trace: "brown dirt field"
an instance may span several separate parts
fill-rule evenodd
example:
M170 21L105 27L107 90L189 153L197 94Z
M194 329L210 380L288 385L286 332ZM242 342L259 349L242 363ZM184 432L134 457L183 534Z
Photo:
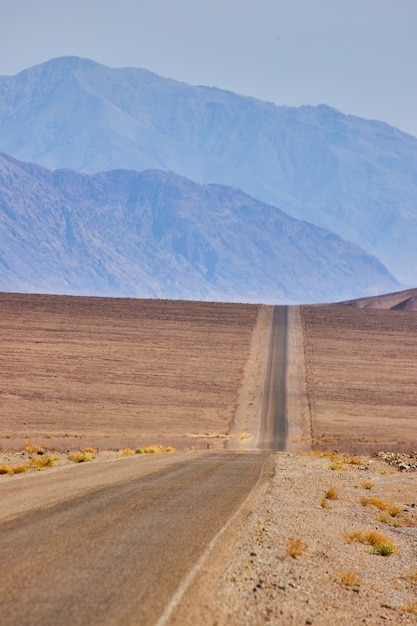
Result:
M329 306L303 306L302 311L304 334L307 384L312 425L314 447L322 449L336 449L352 452L370 452L380 450L411 452L417 449L417 317L415 312L348 308Z
M70 449L88 446L107 448L160 444L178 447L222 447L231 427L259 307L250 305L126 299L50 296L2 293L0 297L0 366L1 370L0 403L1 416L0 445L5 448L20 448L27 438L45 447Z

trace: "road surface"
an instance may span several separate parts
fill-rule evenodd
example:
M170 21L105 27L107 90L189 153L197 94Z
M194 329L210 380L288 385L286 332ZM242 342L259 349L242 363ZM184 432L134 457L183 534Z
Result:
M71 492L69 473L79 482L81 474L74 468L22 479L31 480L38 493L39 507L30 511L14 513L9 505L8 518L0 523L0 551L2 563L2 579L0 587L0 624L6 626L41 626L147 625L155 624L180 583L210 542L245 499L259 479L268 454L231 452L182 455L178 462L141 476L144 458L139 457L108 465L107 472L114 472L115 484L94 488L86 493ZM51 485L67 484L69 497L63 500L57 496L55 504L42 493L42 480L51 494ZM125 463L136 469L120 482L117 476L118 468L126 469ZM3 494L0 487L0 502Z
M287 342L288 306L275 306L272 313L272 322L271 335L264 388L260 430L257 445L258 450L284 451L286 446L287 428L286 368L287 364Z

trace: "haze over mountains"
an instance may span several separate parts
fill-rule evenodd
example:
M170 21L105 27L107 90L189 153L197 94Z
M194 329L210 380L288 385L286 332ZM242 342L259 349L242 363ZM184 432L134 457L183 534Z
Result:
M342 298L355 294L373 294L399 286L378 261L357 247L329 232L293 218L234 189L219 185L202 186L175 174L152 170L141 173L121 170L89 175L69 170L50 171L37 165L21 163L5 155L0 155L0 290L34 291L60 293L215 300L277 301Z
M211 183L231 185L295 217L329 229L374 255L406 286L414 286L417 264L417 139L384 124L345 115L328 107L281 107L213 88L189 86L139 69L111 69L84 59L67 57L53 60L10 77L0 77L0 149L17 158L54 168L70 168L87 173L123 168L139 171L150 169L171 171L203 184ZM347 298L399 287L376 261L341 244L349 258L343 271L343 257L336 260L334 238L326 255L316 239L323 241L320 231L286 220L293 227L292 246L295 240L295 223L299 231L298 254L294 258L292 271L284 270L291 258L284 258L290 251L277 236L271 223L285 219L279 210L258 204L240 245L241 256L255 245L260 265L266 269L264 284L256 291L249 286L256 276L241 264L234 277L226 272L213 283L208 278L203 251L187 258L193 269L188 271L205 274L207 283L198 293L216 293L226 285L241 295L247 278L248 297L271 291L274 271L287 272L275 277L275 296L298 299L304 284L300 277L309 265L304 258L299 268L295 267L302 256L310 256L308 297L305 291L302 299ZM187 229L183 234L189 250L200 247L202 230L196 237L197 208L191 208L187 217L184 204L182 219L193 223L193 246ZM280 256L279 267L273 260L269 268L264 249L274 248L272 232L281 247L275 246L274 257ZM135 265L152 275L152 268L141 259ZM351 259L355 256L368 266L359 269ZM306 228L316 234L307 244ZM163 241L172 243L174 236L159 240L159 254ZM203 233L213 249L213 234ZM238 251L238 242L228 243L230 250ZM206 220L201 222L201 229L208 228L207 217L199 206ZM102 197L103 204L110 210L111 200ZM235 223L235 230L230 226L230 237L239 235ZM196 188L204 195L215 188ZM183 262L165 272L183 269ZM176 274L182 288L187 290L185 282ZM196 285L191 282L188 292L192 295ZM163 184L153 171L154 183ZM149 292L159 293L155 282ZM120 288L121 275L113 278ZM257 267L256 281L263 279ZM190 185L189 181L182 181L178 186ZM162 255L160 268L168 257ZM266 216L260 218L261 205Z

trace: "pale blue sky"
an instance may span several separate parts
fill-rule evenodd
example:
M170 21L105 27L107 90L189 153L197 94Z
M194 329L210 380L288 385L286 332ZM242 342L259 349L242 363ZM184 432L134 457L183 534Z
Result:
M191 83L215 86L280 104L293 105L325 103L347 113L385 121L417 137L417 0L252 0L92 0L0 0L0 74L14 74L26 68L57 56L70 55L82 56L113 67L129 66L146 68L164 76Z

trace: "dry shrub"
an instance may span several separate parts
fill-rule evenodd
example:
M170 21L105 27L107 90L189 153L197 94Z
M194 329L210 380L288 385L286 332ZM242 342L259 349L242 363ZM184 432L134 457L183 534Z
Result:
M360 501L363 506L374 506L381 511L386 512L392 517L397 517L401 515L403 511L401 507L388 500L384 500L380 498L376 497L362 497Z
M295 536L288 537L286 548L286 554L294 558L304 553L307 548L307 544L300 538Z
M333 459L335 460L332 460L329 466L329 469L335 471L335 470L339 471L343 471L346 470L346 467L343 461L337 459Z
M24 452L28 454L35 454L40 451L41 451L41 448L37 445L33 443L29 440L25 440L23 448Z
M374 485L374 483L369 479L363 479L360 483L363 489L370 490Z
M321 501L321 507L324 509L329 509L331 508L328 501L325 496L324 496Z
M24 473L29 470L29 465L25 464L23 464L15 466L11 469L13 469L13 474L17 474Z
M126 449L119 450L119 454L122 455L127 456L134 455L135 453L135 451L133 449L129 448L124 448Z
M347 543L352 543L356 542L371 546L371 553L383 556L389 556L395 551L396 547L393 541L392 541L383 534L376 530L370 531L354 531L346 535L345 539Z
M357 456L351 456L347 461L347 463L354 465L364 465L363 459Z
M95 457L96 459L95 454L93 456L91 453L84 451L83 452L79 451L71 452L68 456L68 460L77 463L87 462L92 461Z
M406 573L406 578L413 583L417 583L417 568Z
M350 570L345 570L340 573L339 577L339 581L343 586L354 587L359 585L359 576L357 572Z
M97 453L95 448L90 447L86 447L85 449L84 447L84 452L87 454L91 455L91 458L96 458Z
M417 616L417 602L412 602L414 603L411 603L400 608L403 611Z
M252 437L253 436L249 433L238 433L237 435L236 433L236 438L240 440L240 441L247 440L251 439Z
M142 448L138 448L135 450L135 454L145 454L164 453L175 452L175 448L171 446L169 446L165 447L157 444L158 445L153 445Z
M33 457L30 462L30 467L34 469L41 470L45 469L52 466L55 462L59 460L59 456L50 454L45 454L45 455Z
M7 465L0 465L0 475L11 474L13 473L13 469L11 466Z
M329 488L326 492L325 497L328 500L337 500L339 497L337 490L333 488Z

